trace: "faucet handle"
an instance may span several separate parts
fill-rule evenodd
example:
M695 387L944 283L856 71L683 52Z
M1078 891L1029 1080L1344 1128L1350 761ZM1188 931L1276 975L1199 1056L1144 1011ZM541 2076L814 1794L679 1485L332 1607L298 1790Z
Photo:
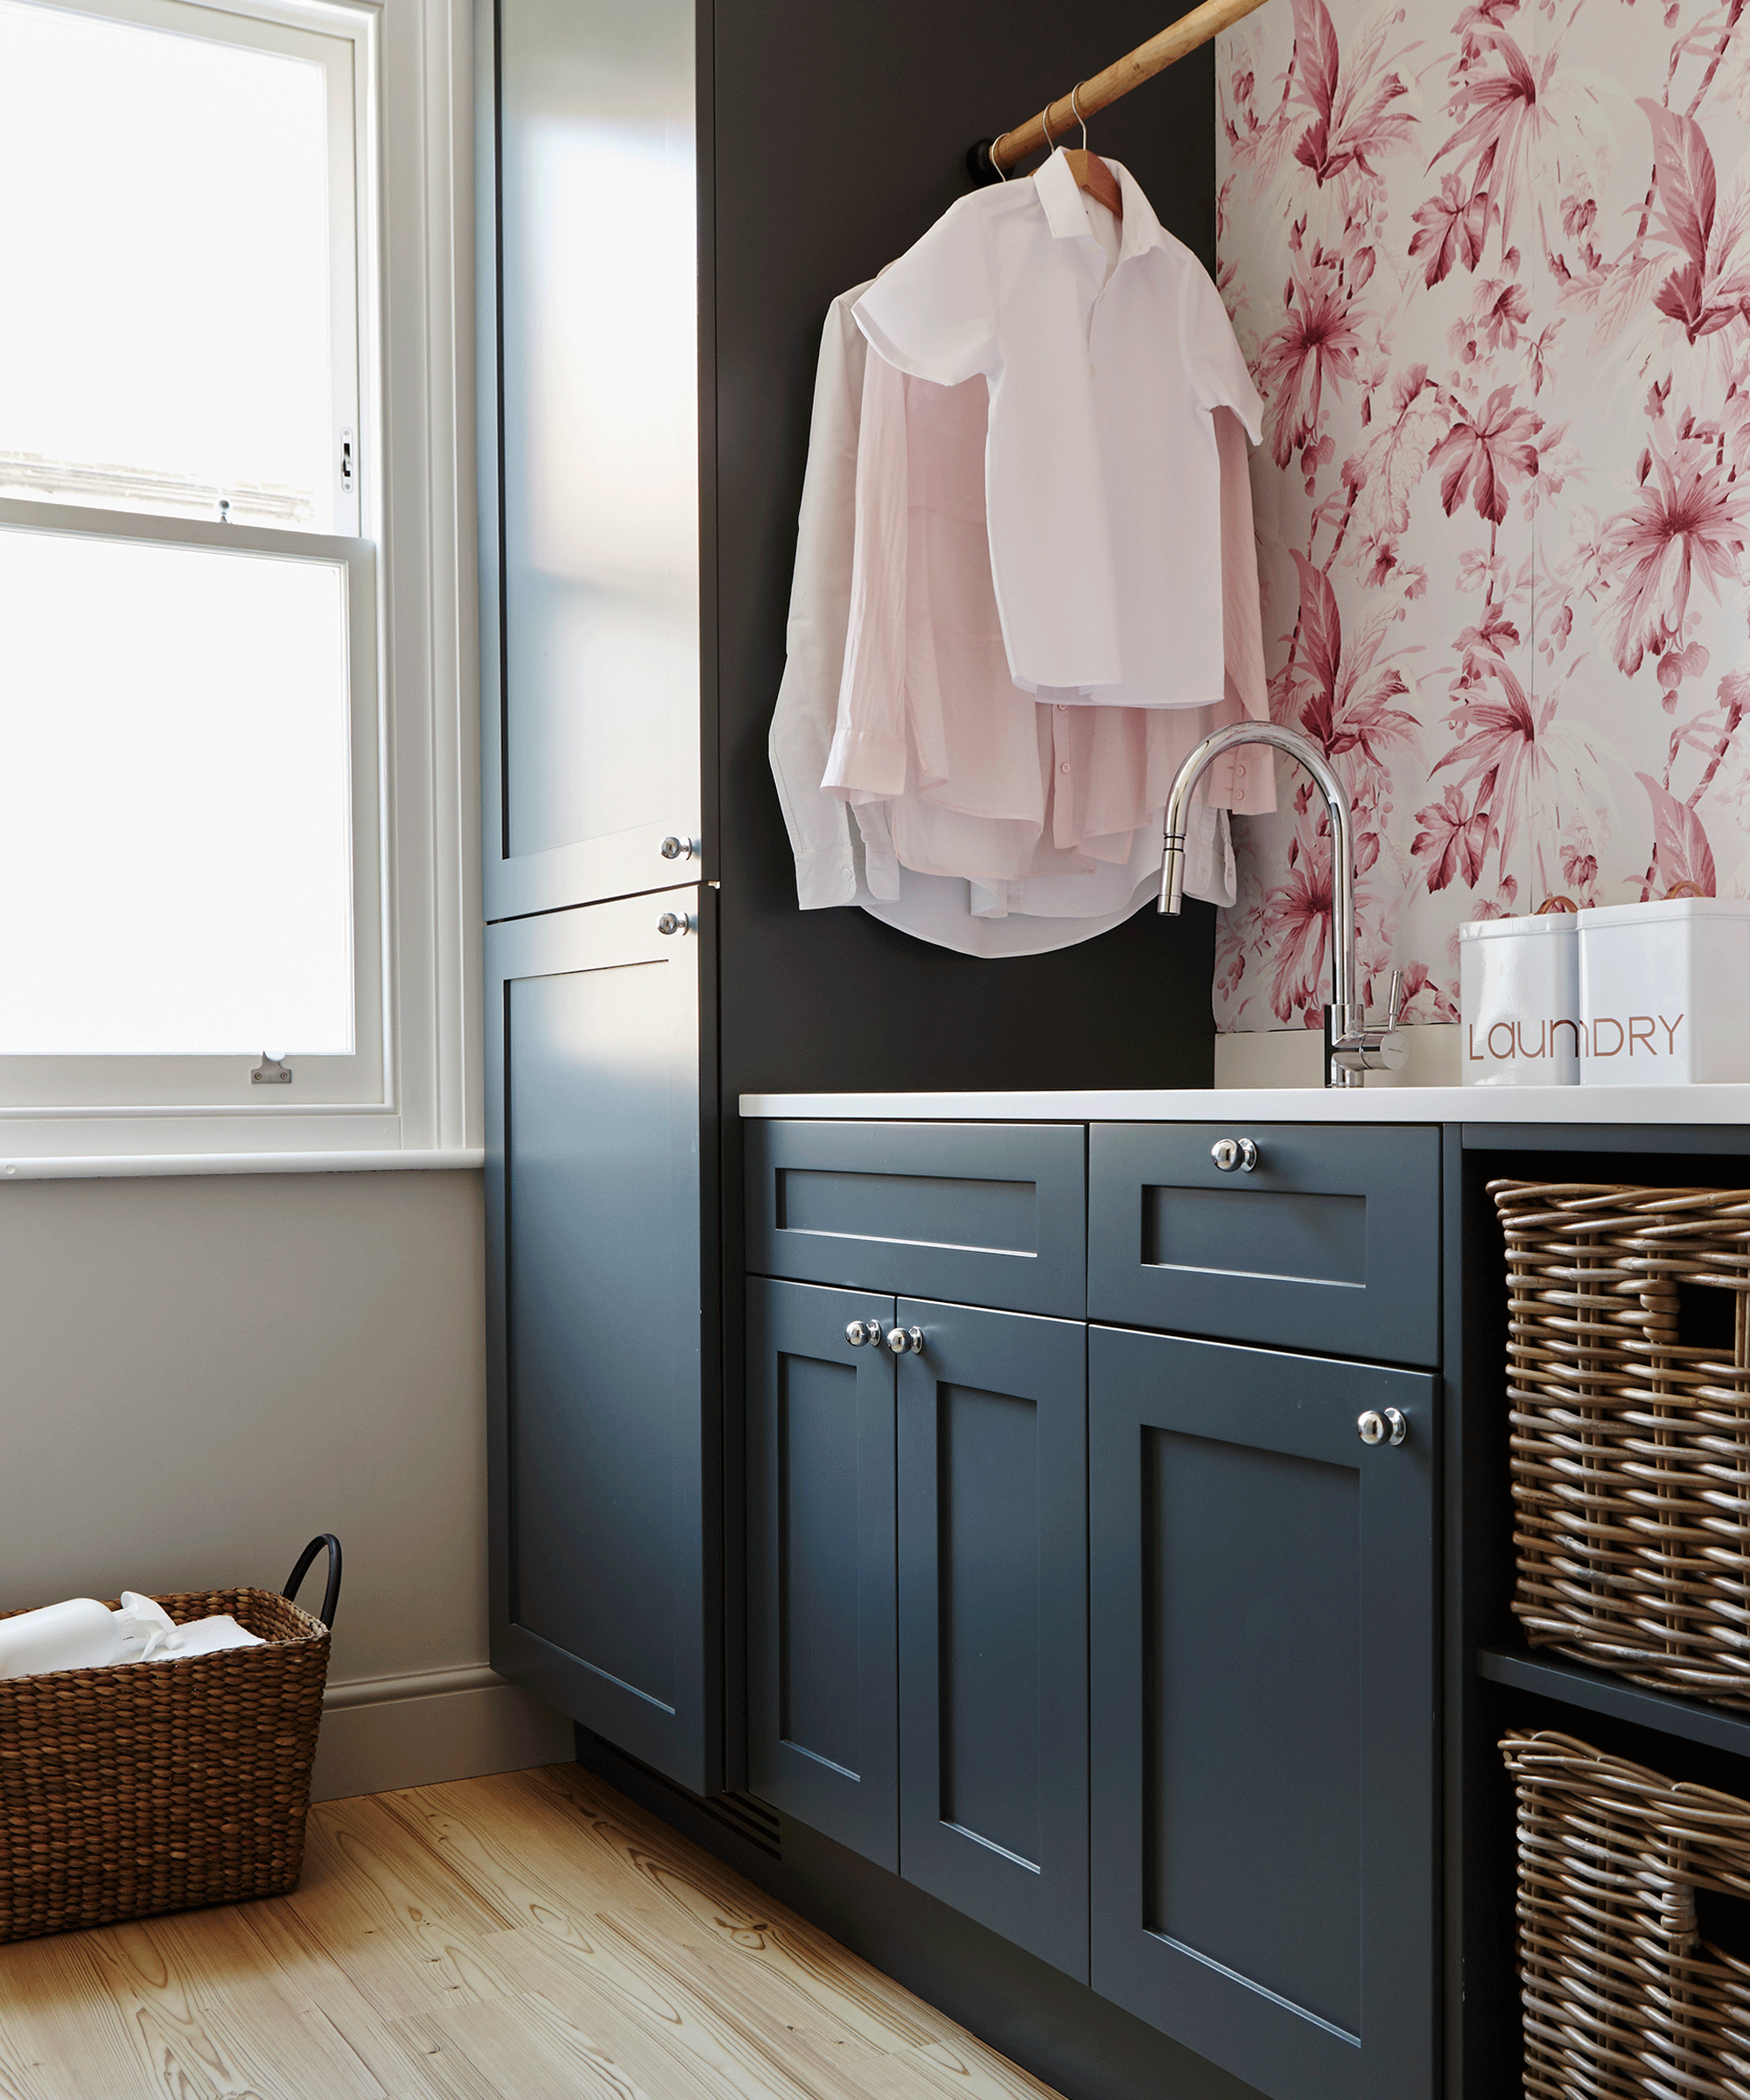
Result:
M1389 978L1387 1012L1382 1026L1368 1026L1365 1010L1360 1006L1327 1009L1337 1026L1334 1027L1331 1051L1331 1069L1350 1075L1334 1082L1351 1086L1362 1083L1367 1071L1399 1071L1409 1062L1410 1046L1398 1027L1404 1000L1404 972L1393 968Z

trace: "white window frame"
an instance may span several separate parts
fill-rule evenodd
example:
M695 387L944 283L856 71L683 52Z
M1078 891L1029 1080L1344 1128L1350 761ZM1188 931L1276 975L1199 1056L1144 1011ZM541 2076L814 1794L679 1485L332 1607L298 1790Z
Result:
M214 545L346 564L353 634L355 895L377 906L359 914L356 1059L298 1060L290 1087L253 1086L249 1060L0 1059L0 1178L479 1165L482 1149L472 333L472 24L466 0L198 0L213 15L346 37L354 44L358 244L357 539L21 500L0 503L0 523L42 525L109 537ZM192 1099L154 1099L142 1067L177 1064L200 1079ZM73 10L141 22L164 18L153 0L90 0Z

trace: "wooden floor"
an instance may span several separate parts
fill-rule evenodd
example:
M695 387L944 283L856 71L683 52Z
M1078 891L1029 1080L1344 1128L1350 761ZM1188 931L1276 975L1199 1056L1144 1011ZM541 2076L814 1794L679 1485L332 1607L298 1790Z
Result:
M326 1804L312 1810L304 1880L291 1896L0 1948L0 2100L1052 2100L1047 2089L578 1768L565 1766Z

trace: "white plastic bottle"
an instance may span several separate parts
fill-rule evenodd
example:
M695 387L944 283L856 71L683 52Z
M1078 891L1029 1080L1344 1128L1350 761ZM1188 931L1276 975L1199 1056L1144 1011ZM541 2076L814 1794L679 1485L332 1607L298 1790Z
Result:
M122 1611L113 1612L94 1599L74 1599L0 1620L0 1679L146 1659L161 1648L175 1650L180 1643L172 1622L153 1600L136 1592L123 1592Z
M80 1597L0 1620L0 1679L64 1670L105 1666L115 1660L121 1633L116 1614L97 1600Z

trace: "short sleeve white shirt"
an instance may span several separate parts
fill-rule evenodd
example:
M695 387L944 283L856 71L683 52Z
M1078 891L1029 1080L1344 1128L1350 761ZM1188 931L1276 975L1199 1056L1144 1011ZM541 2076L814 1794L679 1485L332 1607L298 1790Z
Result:
M1124 707L1202 706L1220 702L1224 693L1219 458L1213 411L1229 408L1257 443L1262 408L1217 291L1194 255L1163 228L1129 171L1111 161L1123 193L1122 241L1114 261L1060 151L1032 177L961 199L858 303L855 318L873 346L906 374L951 386L982 373L990 390L984 471L991 568L1011 675L1019 688Z

